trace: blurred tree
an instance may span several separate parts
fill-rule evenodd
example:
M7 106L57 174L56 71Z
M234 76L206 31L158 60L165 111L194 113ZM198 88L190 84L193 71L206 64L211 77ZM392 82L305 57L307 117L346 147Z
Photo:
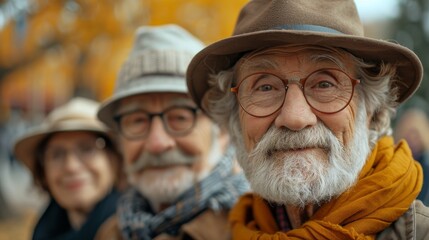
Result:
M429 101L429 75L429 48L428 50L429 42L429 1L425 0L400 0L400 15L393 24L393 38L397 40L401 44L415 51L422 61L424 68L424 77L421 85L417 93L420 96Z
M175 23L185 28L208 44L231 34L240 9L249 0L103 0L6 0L0 2L0 104L3 109L11 105L19 105L37 112L47 112L53 107L66 101L73 95L82 95L100 100L107 98L112 92L117 73L131 46L135 29L142 25L155 25Z

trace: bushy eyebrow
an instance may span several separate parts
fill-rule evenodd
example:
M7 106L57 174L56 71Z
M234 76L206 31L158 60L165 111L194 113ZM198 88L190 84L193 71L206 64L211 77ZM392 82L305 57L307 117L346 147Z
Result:
M274 61L271 61L267 59L262 59L258 61L251 61L251 60L243 62L242 66L241 64L239 70L245 70L249 68L250 68L253 70L260 70L271 69L275 69L280 67L278 63Z
M320 54L312 55L309 60L315 63L333 63L339 67L340 69L345 70L344 68L345 68L344 62L340 60L341 59L333 54L329 54L328 53L324 54Z
M250 59L246 59L241 63L239 64L235 70L234 76L235 75L237 80L240 76L239 72L240 73L249 69L252 69L252 71L264 71L268 69L278 69L281 67L277 62L266 59L262 59L257 61L253 61Z
M282 67L276 61L272 61L267 59L262 59L257 61L253 61L250 59L245 59L240 65L239 63L237 70L240 70L240 72L244 70L251 69L255 71L261 71L269 69L278 69ZM340 60L341 59L333 54L327 53L322 53L320 54L311 55L309 59L309 63L318 64L325 63L329 63L334 64L343 70L344 70L344 63Z

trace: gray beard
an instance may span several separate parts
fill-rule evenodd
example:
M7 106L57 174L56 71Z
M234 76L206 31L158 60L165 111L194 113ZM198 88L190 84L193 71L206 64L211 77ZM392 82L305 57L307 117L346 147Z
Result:
M207 160L204 164L210 165L210 169L207 168L198 173L190 169L172 169L155 175L146 173L138 175L138 172L148 167L157 167L175 165L192 165L196 161L203 161L203 159L198 159L195 157L187 155L178 149L173 150L157 155L150 154L146 152L142 154L134 164L126 167L126 172L128 176L128 182L137 189L140 194L149 200L151 207L157 211L161 203L172 203L182 194L190 188L194 186L195 183L203 179L209 175L212 169L222 159L223 151L222 151L218 137L219 131L214 128L213 133L212 146Z
M355 183L370 151L368 139L368 130L366 124L366 113L363 107L358 113L356 120L354 135L352 140L348 146L344 146L326 126L319 122L316 126L296 132L285 129L279 129L271 127L252 151L247 153L242 142L237 145L238 160L254 192L270 202L292 205L302 207L309 204L320 204L342 194ZM323 149L325 159L308 152L300 153L286 152L285 150L305 148L308 147ZM273 153L283 153L277 156Z

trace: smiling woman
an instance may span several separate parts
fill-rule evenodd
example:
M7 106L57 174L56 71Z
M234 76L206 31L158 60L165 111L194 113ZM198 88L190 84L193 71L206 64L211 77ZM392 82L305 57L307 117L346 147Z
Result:
M114 213L119 193L115 187L115 181L120 180L121 158L106 127L94 117L98 107L98 103L82 98L76 98L51 112L42 124L31 130L15 144L14 153L32 172L35 182L50 195L50 203L40 218L34 230L33 239L93 239L98 228L108 217Z

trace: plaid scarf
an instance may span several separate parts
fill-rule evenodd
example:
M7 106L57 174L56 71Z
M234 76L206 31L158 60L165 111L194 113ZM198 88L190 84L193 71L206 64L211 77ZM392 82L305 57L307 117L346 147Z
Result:
M194 185L195 186L184 193L169 207L158 214L154 214L147 200L139 194L137 190L133 188L126 192L120 199L117 212L119 219L119 225L124 239L152 239L162 233L166 233L170 235L178 236L180 227L194 218L207 209L211 209L215 211L228 210L232 208L239 196L248 190L249 186L243 174L232 174L234 148L230 147L210 175Z

